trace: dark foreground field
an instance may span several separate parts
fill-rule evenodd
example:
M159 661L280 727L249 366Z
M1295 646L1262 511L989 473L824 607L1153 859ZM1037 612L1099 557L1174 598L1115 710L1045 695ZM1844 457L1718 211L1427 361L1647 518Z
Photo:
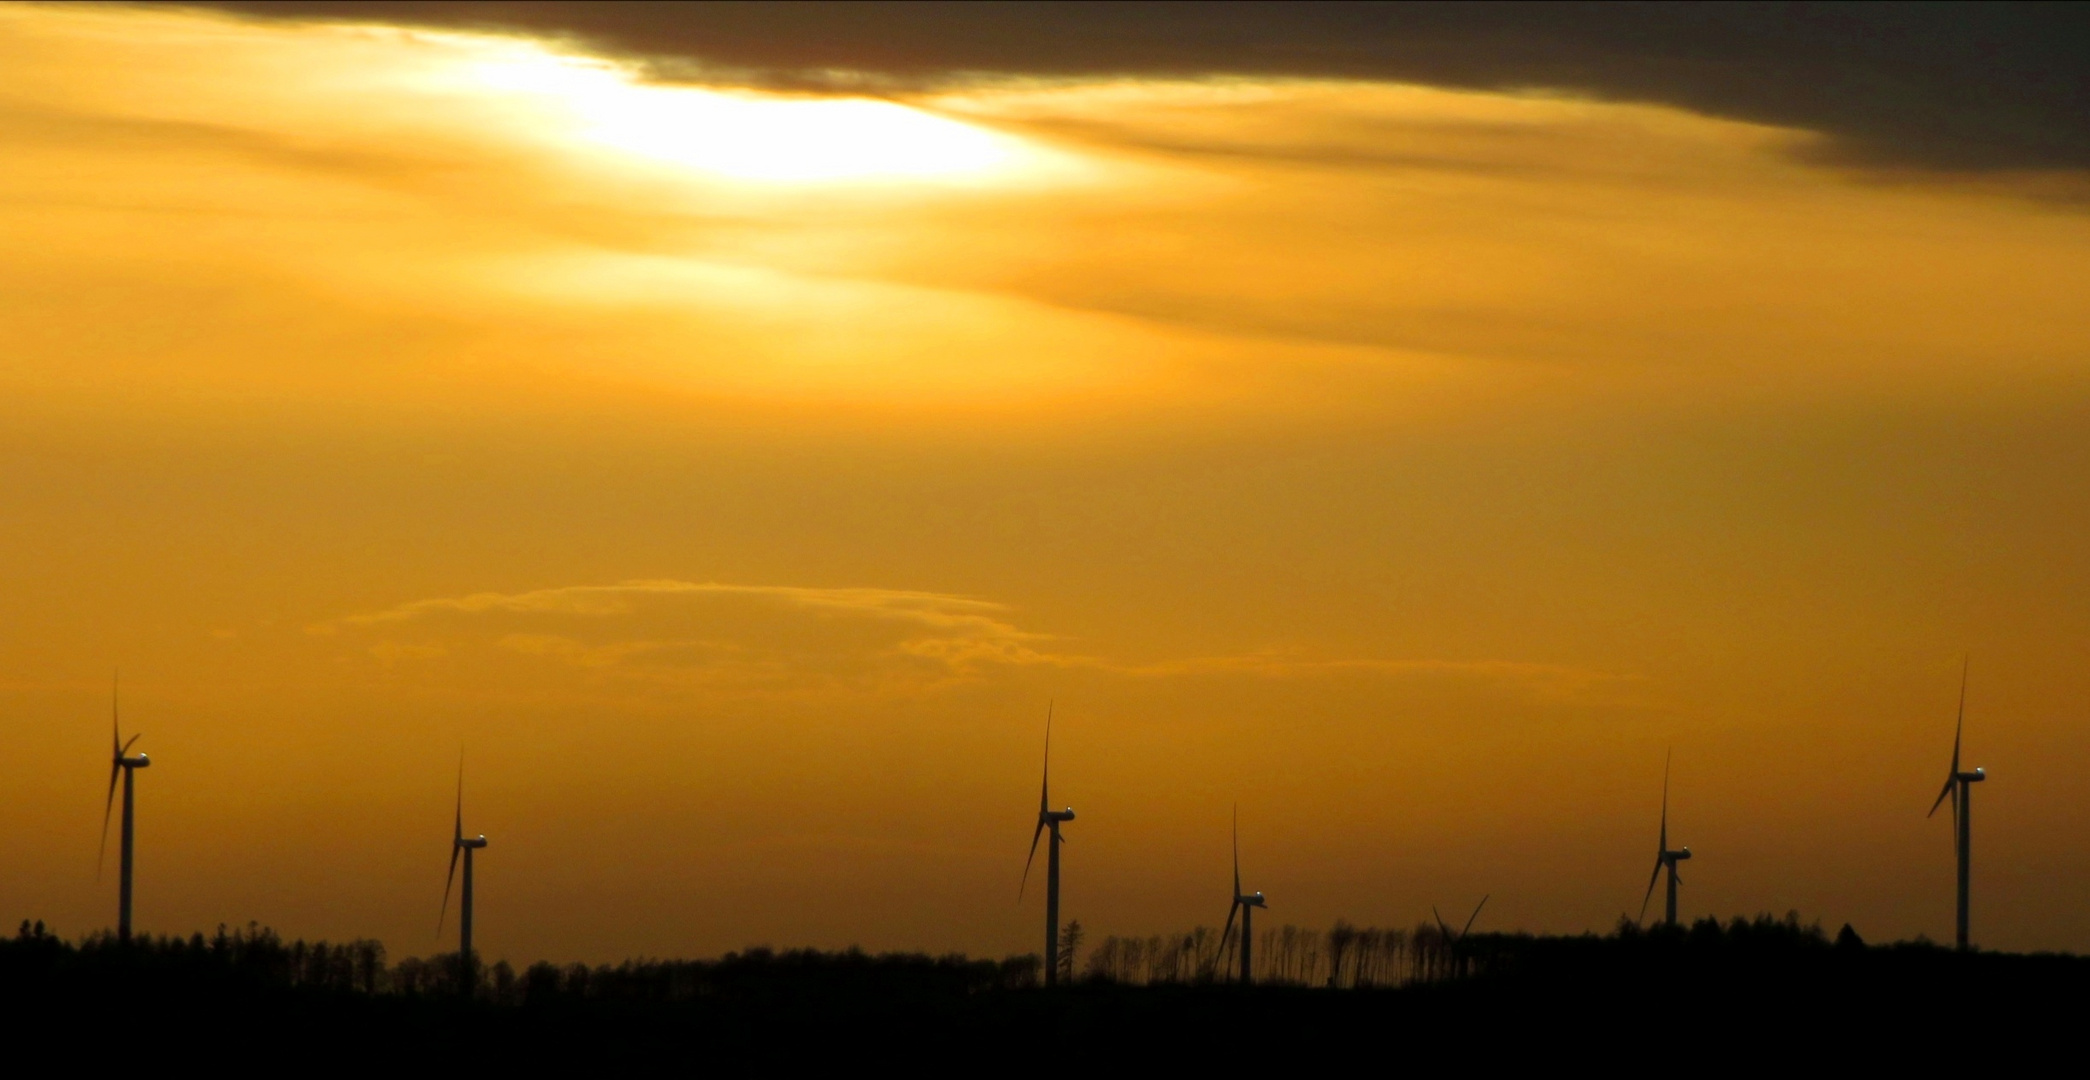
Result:
M1050 992L1035 986L1035 960L985 961L917 956L753 951L710 962L636 962L615 967L489 972L470 1001L458 994L452 964L409 960L388 968L374 944L287 945L265 930L118 945L106 938L71 944L30 930L0 945L0 1011L12 1053L62 1052L297 1074L487 1067L536 1071L766 1074L864 1066L905 1067L931 1074L1113 1073L1190 1067L1336 1068L1379 1075L1416 1068L1682 1068L1719 1073L1747 1066L1868 1068L1884 1064L2024 1066L2048 1055L2072 1072L2090 1004L2090 961L2068 955L1958 954L1928 945L1866 946L1775 921L1567 938L1477 934L1450 947L1431 975L1388 988L1237 987L1200 980L1142 987L1090 979Z

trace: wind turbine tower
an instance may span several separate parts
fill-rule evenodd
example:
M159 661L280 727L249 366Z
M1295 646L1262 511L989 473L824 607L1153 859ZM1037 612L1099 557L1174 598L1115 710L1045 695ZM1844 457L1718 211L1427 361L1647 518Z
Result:
M1666 869L1668 874L1664 925L1674 927L1677 917L1677 888L1680 882L1677 865L1680 861L1691 859L1692 853L1688 846L1673 850L1667 847L1666 817L1669 782L1669 758L1665 754L1665 766L1661 822L1658 844L1658 856L1640 914L1642 919L1656 883Z
M1222 932L1222 941L1230 931L1236 911L1240 914L1241 920L1239 980L1242 985L1251 985L1253 980L1252 955L1252 910L1267 907L1263 892L1243 895L1239 867L1238 836L1238 806L1234 813L1233 842L1233 893L1226 925Z
M1928 816L1934 816L1936 809L1950 797L1953 807L1957 869L1956 946L1963 951L1969 947L1969 902L1971 835L1971 784L1985 781L1985 770L1979 767L1967 772L1961 770L1961 752L1968 665L1963 661L1962 684L1952 757L1946 781Z
M98 873L106 852L106 838L119 776L122 782L123 804L120 843L120 879L117 935L120 943L128 943L131 937L133 888L135 821L135 770L151 765L147 754L128 755L128 750L141 736L136 734L127 742L121 739L117 678L112 676L112 763L101 844L97 864Z
M489 845L484 834L469 838L463 834L461 809L463 765L461 758L459 772L452 852L442 908L440 912L437 933L439 938L452 885L455 884L460 854L463 862L463 878L460 899L460 939L459 958L461 985L468 996L474 985L475 964L472 943L474 896L473 853Z
M1052 707L1049 702L1045 744L1045 761L1040 803L1033 839L1019 891L1019 902L1041 837L1049 831L1046 910L1045 984L1049 987L1056 985L1058 976L1058 918L1060 883L1060 849L1063 842L1060 829L1062 823L1074 820L1076 814L1070 807L1057 811L1049 809L1049 766Z

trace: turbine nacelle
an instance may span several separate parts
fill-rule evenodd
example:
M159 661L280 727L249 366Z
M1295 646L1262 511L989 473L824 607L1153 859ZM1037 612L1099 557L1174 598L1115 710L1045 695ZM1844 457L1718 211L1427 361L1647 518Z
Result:
M1253 894L1238 896L1234 899L1239 905L1263 908L1268 908L1263 892L1259 891Z
M1069 807L1059 811L1042 811L1039 819L1041 824L1049 824L1073 821L1076 816L1074 811Z
M478 849L487 847L489 842L483 834L473 838L459 838L455 841L456 847Z
M142 753L137 755L126 755L117 757L117 763L120 767L129 768L139 768L148 767L151 763L148 755Z
M1678 850L1664 853L1665 855L1672 860L1680 861L1692 858L1692 853L1690 847L1686 846Z
M1954 774L1954 778L1962 782L1980 782L1985 780L1985 769L1977 768L1969 772L1959 772Z

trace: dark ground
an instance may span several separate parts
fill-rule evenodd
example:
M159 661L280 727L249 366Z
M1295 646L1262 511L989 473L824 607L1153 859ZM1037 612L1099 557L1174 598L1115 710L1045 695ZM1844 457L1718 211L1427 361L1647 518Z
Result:
M1475 934L1456 946L1463 975L1391 990L1079 983L1052 992L1029 985L1035 962L753 950L713 962L640 962L576 973L544 966L483 983L479 1000L462 1000L437 965L384 967L381 952L284 944L266 931L118 945L105 937L74 944L31 933L0 944L0 1028L18 1064L40 1045L91 1060L205 1065L232 1072L419 1072L454 1066L522 1071L771 1074L877 1067L935 1074L1129 1073L1198 1067L1331 1068L1378 1075L1410 1069L1870 1070L1889 1064L1923 1067L2079 1067L2090 997L2090 959L2062 955L1962 954L1927 945L1843 945L1783 922L1737 923L1573 938Z

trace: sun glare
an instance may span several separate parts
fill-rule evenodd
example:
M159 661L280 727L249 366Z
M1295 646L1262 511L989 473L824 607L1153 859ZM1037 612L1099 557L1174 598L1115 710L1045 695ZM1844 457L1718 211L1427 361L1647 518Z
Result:
M898 103L864 98L813 98L646 84L622 66L525 50L504 51L504 55L472 65L475 81L502 91L542 98L547 112L563 117L572 138L652 160L742 180L809 183L865 179L972 178L1010 168L1020 156L1018 146L1008 137Z

